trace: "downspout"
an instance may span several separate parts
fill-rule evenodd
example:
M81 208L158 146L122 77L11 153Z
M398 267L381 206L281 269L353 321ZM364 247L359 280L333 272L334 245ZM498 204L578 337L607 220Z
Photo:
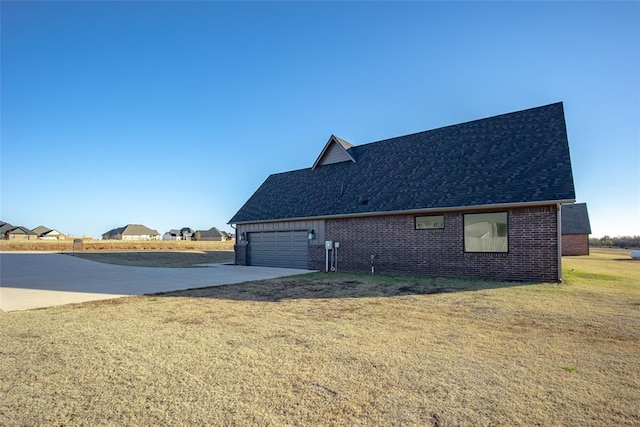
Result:
M563 279L562 272L562 235L561 224L562 226L561 219L561 205L559 202L557 205L557 233L558 267L558 283L562 283Z
M232 229L234 229L234 241L235 239L234 246L234 265L238 265L238 259L237 252L235 248L238 244L238 237L237 228L232 225L234 224L229 224Z

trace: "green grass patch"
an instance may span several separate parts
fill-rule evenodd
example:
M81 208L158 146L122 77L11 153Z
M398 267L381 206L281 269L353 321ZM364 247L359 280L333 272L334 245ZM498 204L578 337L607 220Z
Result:
M622 282L626 279L622 276L618 276L610 274L602 273L598 273L590 271L580 271L571 269L564 274L564 279L568 280L587 279L593 281L607 281Z

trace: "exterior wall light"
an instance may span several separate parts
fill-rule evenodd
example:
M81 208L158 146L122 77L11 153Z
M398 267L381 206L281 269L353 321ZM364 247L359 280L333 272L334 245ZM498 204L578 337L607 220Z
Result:
M245 241L246 240L246 236L245 232L242 232L240 235L240 239L241 241Z
M315 232L313 229L308 232L308 240L315 240Z

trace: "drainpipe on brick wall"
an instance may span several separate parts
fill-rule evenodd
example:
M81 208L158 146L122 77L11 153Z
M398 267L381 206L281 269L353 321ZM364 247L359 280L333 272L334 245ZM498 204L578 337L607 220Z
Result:
M238 240L237 241L238 237L237 232L237 227L234 227L233 224L229 224L232 229L234 230L234 234L235 244L237 244Z
M559 202L557 205L557 234L558 266L558 282L563 282L562 269L562 241L561 218L561 205Z
M238 260L238 255L237 251L235 247L238 246L238 232L237 227L234 227L233 224L229 224L230 226L234 231L234 241L235 239L234 246L234 265L239 265Z

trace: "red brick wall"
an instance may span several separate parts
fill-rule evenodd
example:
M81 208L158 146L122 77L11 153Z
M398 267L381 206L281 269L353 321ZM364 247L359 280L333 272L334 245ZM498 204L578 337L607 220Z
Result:
M587 234L571 234L569 235L562 235L562 256L589 255L589 242Z
M377 273L410 274L450 277L470 277L535 281L558 281L557 216L556 205L540 207L512 209L507 210L509 226L509 253L465 253L463 243L463 214L481 212L477 211L459 212L445 214L445 225L444 229L415 230L414 215L401 215L335 219L326 220L326 239L340 242L338 268L342 271L371 272L371 255L375 256L375 268ZM324 248L312 246L309 252L309 268L324 270L325 260Z

